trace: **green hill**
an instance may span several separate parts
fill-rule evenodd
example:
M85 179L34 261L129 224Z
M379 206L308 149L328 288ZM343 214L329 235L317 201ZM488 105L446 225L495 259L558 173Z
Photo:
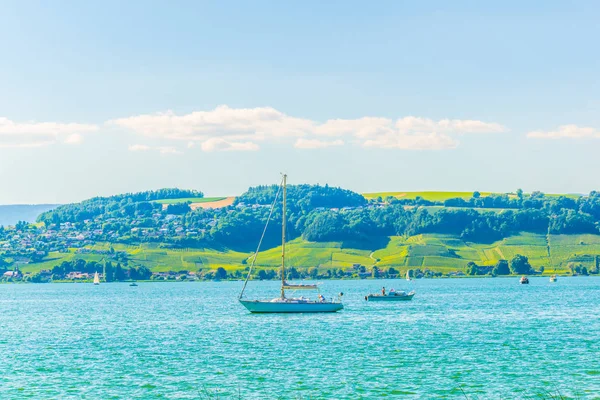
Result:
M411 269L429 270L437 273L466 272L485 273L500 260L511 260L517 255L527 256L534 269L563 273L575 268L596 273L600 252L600 192L592 192L587 196L568 196L546 195L540 192L507 194L468 192L393 192L367 194L372 198L383 197L385 201L372 201L355 192L335 187L303 184L287 186L288 266L300 268L317 268L324 272L335 269L338 277L341 270L354 274L376 266L379 270L405 271ZM255 263L259 269L274 269L280 264L281 204L280 189L275 185L254 187L219 207L194 207L184 203L219 200L204 198L201 191L170 189L93 198L76 204L64 205L41 215L38 224L0 230L0 272L19 266L24 272L51 269L65 261L86 260L94 267L106 259L130 269L140 268L143 273L169 271L207 271L223 267L238 278L252 261L251 256L259 238L264 234L263 249ZM67 263L53 272L62 276L76 269ZM264 230L273 201L277 201L268 229Z
M392 236L385 247L369 250L346 247L340 242L319 243L296 239L287 244L287 265L299 268L317 267L322 271L329 269L351 270L356 263L368 268L375 266L381 269L394 268L402 272L408 269L428 269L445 274L456 271L465 271L466 264L471 261L482 266L490 266L502 259L509 259L518 254L527 256L535 270L543 266L546 273L569 273L568 263L580 264L593 271L600 256L600 235L550 235L548 241L546 235L524 233L487 244L467 242L449 235L433 234L424 234L407 237ZM244 269L252 262L252 253L223 249L219 250L197 248L169 249L157 244L131 245L101 243L87 247L91 250L107 250L112 246L115 251L125 251L133 264L145 266L156 272L188 270L195 271L223 267L230 272ZM21 268L24 272L34 272L44 269L49 269L61 262L81 258L87 261L100 261L103 256L94 254L77 254L73 248L69 253L51 253L44 262L26 265ZM281 246L259 252L256 263L257 268L278 268L281 258Z

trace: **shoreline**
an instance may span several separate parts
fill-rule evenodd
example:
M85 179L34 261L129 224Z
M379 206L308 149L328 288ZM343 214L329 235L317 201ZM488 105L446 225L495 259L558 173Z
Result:
M116 283L122 284L141 283L199 283L210 282L214 283L225 282L244 282L244 279L233 279L213 280L209 279L181 280L174 279L170 280L136 280L101 282L100 285ZM479 275L451 276L433 277L414 278L410 281L433 280L470 279L474 279L478 278L485 279L493 279L497 278L504 279L516 279L524 275L518 273L515 275L503 275L499 276ZM48 284L59 283L82 284L93 284L93 280L51 280L46 282L16 281L0 280L0 284ZM391 278L380 277L374 278L321 279L297 280L300 282L315 282L336 281L374 281L378 280L403 281L407 281L403 278ZM534 275L525 275L531 278L548 278L553 275L555 275L559 278L571 278L586 277L591 278L600 277L600 274L591 274L585 275L536 274ZM248 280L254 282L278 282L280 279L273 279L271 280Z

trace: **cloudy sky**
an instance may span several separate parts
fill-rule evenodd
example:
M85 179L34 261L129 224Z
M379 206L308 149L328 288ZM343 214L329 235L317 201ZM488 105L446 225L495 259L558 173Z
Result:
M551 192L586 192L600 188L600 51L600 6L597 2L505 1L492 6L478 1L439 2L267 1L162 2L138 1L39 2L6 0L0 3L0 204L71 202L94 196L168 187L198 188L210 196L235 195L252 185L278 182L280 171L288 172L291 183L327 183L359 191L463 190L508 191L518 188Z

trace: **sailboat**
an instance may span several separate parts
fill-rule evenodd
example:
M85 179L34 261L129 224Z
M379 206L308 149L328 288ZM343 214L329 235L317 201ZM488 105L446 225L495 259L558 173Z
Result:
M264 229L243 287L238 299L240 303L253 313L315 313L336 312L344 308L341 302L342 293L340 293L338 300L327 300L320 293L317 300L311 300L305 297L286 297L286 290L318 290L318 286L310 284L294 284L287 282L285 277L286 223L286 192L287 175L283 174L282 181L273 203ZM281 287L280 296L272 299L260 300L252 300L244 299L244 292L255 262L270 219L281 191L283 191L282 224L282 237L281 280Z
M409 276L409 272L407 269L406 275L406 279L407 281L411 281L410 274Z
M100 281L98 272L95 272L93 283L95 285L99 285L100 283Z

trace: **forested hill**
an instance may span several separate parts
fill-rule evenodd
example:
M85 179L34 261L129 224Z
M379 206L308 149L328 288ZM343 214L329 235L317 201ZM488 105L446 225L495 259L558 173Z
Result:
M353 244L375 242L380 238L431 233L449 234L474 242L491 242L522 232L542 234L600 234L600 193L592 192L587 196L572 198L564 196L547 196L540 192L525 194L519 190L512 194L490 194L483 196L475 191L470 198L453 198L442 201L430 201L424 198L404 199L391 197L368 200L358 193L335 187L312 185L289 185L288 190L288 236L290 240L298 237L315 242L348 242ZM91 199L81 203L65 205L40 216L39 220L49 228L57 229L60 223L77 223L78 230L95 233L95 239L129 243L152 241L187 246L221 247L246 250L255 245L262 232L269 213L270 205L279 189L277 185L255 187L238 197L232 205L221 209L191 209L187 201L165 207L154 200L200 198L204 195L198 191L171 189ZM265 240L267 245L274 245L280 240L281 208L277 207Z
M293 185L287 186L288 209L294 212L308 212L316 208L332 208L355 207L366 205L367 200L361 195L352 191L335 187L303 184L301 185ZM243 194L236 199L234 205L249 204L267 205L272 203L279 190L280 185L272 185L270 186L261 186L250 188ZM279 199L279 203L283 200L280 192Z
M152 202L157 200L191 198L203 198L205 194L196 190L185 190L174 188L167 188L153 191L147 191L135 193L129 193L105 197L97 197L86 200L80 203L67 204L56 208L39 216L38 221L43 222L47 225L53 223L76 222L80 222L100 216L116 218L122 218L133 217L137 215L141 212L145 215L152 212L155 209L159 210L163 207L160 204Z
M510 194L472 193L453 198L438 196L364 196L342 188L314 185L288 185L287 227L288 253L292 265L332 269L311 276L340 276L340 267L344 274L356 274L356 265L390 269L405 273L414 268L437 273L484 273L500 262L527 260L539 270L551 267L567 273L600 272L600 192L593 192L584 196L547 195L537 192L526 194L519 190ZM238 273L249 260L263 231L279 186L252 187L234 200L223 202L224 198L206 199L201 191L171 189L93 198L80 203L63 205L42 214L38 219L42 224L19 223L10 228L0 226L0 271L18 267L33 272L50 269L61 279L74 271L77 260L99 263L106 257L131 271L151 272L189 270L209 272L223 266ZM258 261L264 269L279 266L282 213L280 196L265 236ZM525 268L513 273L525 273L531 268ZM89 269L94 270L100 264L90 264Z

